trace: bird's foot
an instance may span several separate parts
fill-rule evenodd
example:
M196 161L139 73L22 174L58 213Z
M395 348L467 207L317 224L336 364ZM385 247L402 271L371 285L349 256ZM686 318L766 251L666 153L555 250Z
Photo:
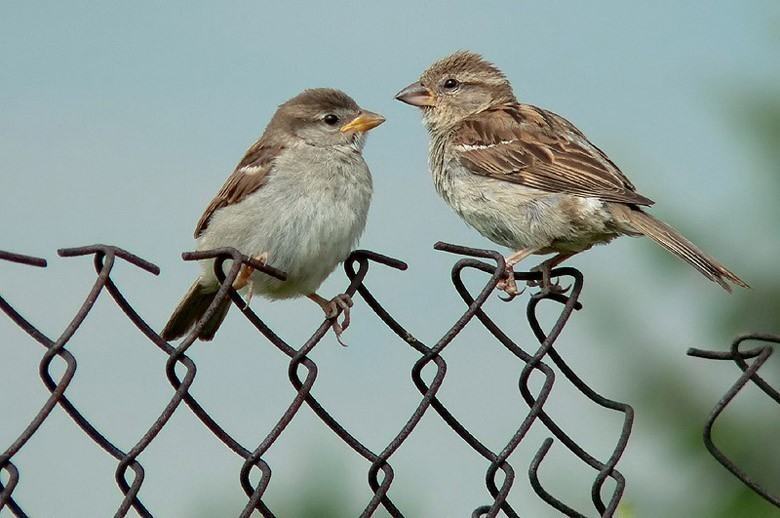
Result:
M514 275L513 265L507 264L505 268L504 277L501 278L496 285L496 288L506 293L506 297L499 296L500 299L506 302L509 302L522 293L525 289L519 291Z
M531 272L539 272L543 275L541 281L533 280L527 281L527 286L532 287L541 287L539 295L544 296L552 294L564 294L571 289L571 285L565 287L561 286L559 280L557 280L553 283L551 280L551 271L553 266L549 261L545 261L531 270Z
M253 295L253 282L254 280L253 275L255 268L250 265L243 264L238 275L233 283L232 287L237 291L247 287L246 302L245 308L250 306ZM257 262L266 265L268 261L268 252L264 252L252 258Z
M333 319L332 328L340 345L348 346L341 338L342 333L350 326L350 309L353 305L353 301L349 295L343 293L338 295L329 301L325 310L326 318ZM337 318L340 311L343 315L343 319L340 324Z
M514 275L514 265L518 263L536 251L534 248L525 248L517 251L511 255L505 258L504 265L504 275L498 282L496 286L499 290L504 291L508 297L503 297L499 296L503 301L508 302L512 300L526 289L518 290L516 281Z
M332 320L331 326L340 345L348 346L341 338L342 333L350 326L350 309L353 305L353 301L349 295L342 293L329 300L323 298L315 294L309 295L309 298L313 300L319 304L323 310L326 318ZM341 323L338 322L338 317L340 313L344 315Z

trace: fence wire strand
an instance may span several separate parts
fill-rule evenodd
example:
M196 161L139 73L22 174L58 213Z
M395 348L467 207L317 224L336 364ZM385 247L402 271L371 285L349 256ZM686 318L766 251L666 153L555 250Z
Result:
M617 468L631 434L634 412L630 405L603 397L582 380L556 350L555 344L574 311L582 308L579 300L584 281L581 272L568 266L551 271L552 279L569 278L573 284L568 296L553 292L532 294L526 308L526 319L539 345L533 353L522 349L482 309L503 275L506 262L500 253L437 242L435 249L462 257L452 267L451 280L466 309L432 346L419 340L386 309L365 282L372 264L405 271L406 263L374 252L357 249L343 264L349 282L343 293L363 300L385 326L420 355L411 370L412 380L422 399L385 448L375 453L347 430L311 393L319 370L309 355L331 328L331 320L324 320L298 348L279 337L241 298L232 286L243 264L283 281L286 274L229 248L182 254L185 261L214 259L214 270L221 284L216 296L196 327L176 346L165 341L147 324L110 276L119 259L155 276L159 274L158 266L116 246L100 245L58 250L60 258L92 256L96 280L75 315L58 339L50 339L0 295L0 309L27 335L46 349L39 363L39 375L50 394L36 415L0 457L0 510L6 507L17 517L28 517L13 494L20 481L19 469L12 461L59 404L85 434L118 462L114 475L123 498L114 516L125 517L131 508L142 517L154 516L138 497L144 481L144 469L137 459L160 433L183 402L218 440L243 460L238 479L248 501L239 516L248 517L256 512L267 518L276 516L263 500L272 478L271 466L263 458L304 405L358 455L368 462L368 484L373 494L360 515L370 517L381 507L392 517L405 516L388 495L395 476L390 461L431 409L472 449L486 461L485 486L492 500L473 510L471 517L520 516L507 500L518 473L508 461L533 426L539 421L553 435L544 440L528 465L527 474L532 489L546 504L569 517L586 517L547 490L540 481L540 468L556 440L595 472L591 488L593 509L599 517L614 517L627 483ZM77 361L66 347L105 289L130 322L166 356L165 374L173 392L164 408L132 447L125 452L102 434L65 394L76 373ZM189 391L196 377L196 365L187 353L207 320L228 297L260 334L289 359L287 376L295 394L278 420L255 446L242 445L211 416ZM450 411L438 395L446 377L447 365L442 355L447 346L472 322L478 322L519 361L518 388L528 410L518 417L517 429L499 451L489 449ZM555 383L553 364L593 404L623 414L623 423L618 440L607 460L601 460L587 451L544 410ZM751 489L780 508L780 500L754 481L716 447L710 434L716 418L749 380L780 405L780 394L756 373L772 353L772 347L767 345L742 352L740 345L749 339L780 344L780 336L753 334L737 338L728 353L690 349L688 355L735 362L743 373L710 414L704 429L705 445L715 458ZM543 329L536 312L544 301L557 305L560 312L548 332ZM40 268L48 266L45 259L0 251L0 260ZM470 269L490 276L479 292L472 295L461 276ZM528 383L533 371L541 373L545 380L535 396ZM516 281L541 280L540 272L515 272ZM55 357L64 361L66 371L56 378L50 368ZM436 370L430 383L423 379L422 372L432 365ZM611 491L604 489L607 478L614 481ZM183 367L184 375L176 374L177 363Z
M716 420L742 389L751 381L765 394L780 406L780 393L757 373L775 351L771 345L764 345L747 350L741 350L741 346L748 341L757 341L769 344L780 344L780 335L761 333L749 333L737 337L732 343L729 351L723 352L691 348L687 352L688 356L716 360L731 360L743 372L717 403L706 420L703 433L703 438L705 446L715 459L748 487L767 501L780 508L780 496L772 494L749 475L716 446L712 437L712 431ZM753 359L752 363L748 364L747 359Z

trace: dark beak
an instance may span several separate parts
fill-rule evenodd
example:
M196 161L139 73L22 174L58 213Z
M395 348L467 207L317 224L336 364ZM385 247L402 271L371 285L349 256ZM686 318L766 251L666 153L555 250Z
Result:
M434 106L435 102L434 96L430 90L424 86L419 81L411 84L396 94L395 99L401 101L410 105L419 107Z

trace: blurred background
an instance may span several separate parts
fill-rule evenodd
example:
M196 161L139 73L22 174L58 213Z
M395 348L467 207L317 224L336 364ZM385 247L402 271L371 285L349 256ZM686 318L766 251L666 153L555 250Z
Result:
M245 0L222 4L210 2L4 2L0 8L0 183L1 249L46 257L50 266L42 271L4 263L0 269L1 294L52 338L60 334L95 280L89 258L58 259L55 249L102 242L121 246L161 266L159 279L121 263L112 274L143 317L159 330L198 271L179 254L193 248L192 230L203 209L280 103L307 87L330 86L344 89L364 107L384 114L388 122L371 134L365 154L374 176L375 198L361 246L406 260L410 266L405 273L374 267L367 282L388 308L423 341L433 344L465 308L448 280L453 257L431 249L438 239L478 247L494 246L465 225L437 198L426 165L427 138L416 111L393 100L394 93L415 79L430 62L457 49L476 50L497 63L510 77L519 98L565 115L610 154L643 193L658 202L652 210L735 271L753 287L730 295L647 240L625 238L571 260L585 274L584 311L575 314L556 347L596 391L634 406L636 419L628 450L618 466L627 479L623 516L756 518L780 515L726 472L705 450L700 435L707 414L739 373L735 365L685 357L688 346L725 350L734 335L746 331L780 332L780 238L780 7L777 2L530 2L266 2ZM125 450L136 444L173 393L164 375L165 359L104 296L68 346L80 363L67 394L100 430ZM361 301L357 301L344 349L329 334L311 355L320 368L314 394L348 429L374 451L383 450L420 401L408 374L419 355L385 329ZM233 310L213 343L196 343L188 352L199 368L192 393L243 445L258 445L293 398L285 358ZM183 405L139 460L147 471L140 497L157 516L236 516L246 501L237 479L241 463ZM274 474L264 500L281 517L355 517L370 499L366 464L304 407L266 456ZM14 459L22 475L14 496L32 516L111 516L122 499L113 479L116 462L86 437L59 407ZM490 499L483 482L488 465L430 411L391 460L396 476L390 494L408 517L466 516ZM449 369L439 397L493 450L501 449L527 412L516 387L522 365L474 322L444 352ZM746 388L722 416L714 435L725 451L776 495L780 490L780 410L754 388ZM43 350L4 318L0 318L0 449L16 438L49 395L36 373ZM617 439L623 416L594 406L559 378L546 408L588 451L605 460ZM594 474L556 442L541 470L543 484L559 498L592 516L588 493ZM256 298L252 306L291 344L301 344L321 320L321 311L308 300L270 303ZM524 516L557 516L533 494L523 473L547 432L537 424L510 460L519 475L509 501ZM536 348L523 316L527 294L509 305L493 297L486 308L523 347ZM347 285L339 269L320 291L333 296ZM776 357L761 372L777 386L780 381ZM477 288L486 278L476 273L468 281Z

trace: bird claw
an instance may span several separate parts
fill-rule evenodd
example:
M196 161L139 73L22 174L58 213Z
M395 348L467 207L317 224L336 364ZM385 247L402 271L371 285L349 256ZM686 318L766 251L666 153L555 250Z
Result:
M568 285L563 288L558 281L547 286L542 286L542 287L539 293L541 296L552 295L563 295L567 293L572 287L572 285Z
M245 305L244 309L246 309L250 307L251 301L253 297L253 278L250 278L250 280L248 284L248 288L245 300Z
M237 291L243 289L244 287L248 287L245 301L245 309L248 308L253 297L253 291L254 279L253 274L256 269L252 266L247 264L243 264L232 286ZM268 252L265 252L253 257L254 260L266 266L268 259Z
M347 345L341 338L342 333L350 326L350 309L353 305L353 301L349 295L343 293L338 295L329 301L323 308L326 318L333 320L331 326L340 345L346 347ZM343 313L343 319L341 323L337 322L339 313Z
M519 291L514 276L514 271L511 265L507 265L504 278L500 279L496 285L496 289L506 292L506 297L499 295L499 299L505 302L509 302L525 291L525 288Z
M542 274L542 281L530 280L526 283L528 287L540 287L539 296L553 295L562 295L566 293L571 289L572 285L562 287L558 278L554 283L551 279L551 266L545 262L530 270L533 272L538 272Z

